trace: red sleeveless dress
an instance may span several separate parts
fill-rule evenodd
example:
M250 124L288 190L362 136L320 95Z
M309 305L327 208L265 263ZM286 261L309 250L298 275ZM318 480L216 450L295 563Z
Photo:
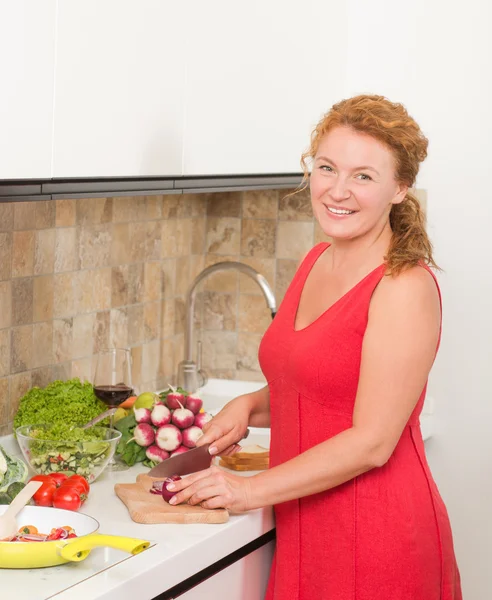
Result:
M275 506L277 543L266 600L461 600L460 580L454 554L451 530L447 512L427 464L419 422L426 391L425 387L389 461L385 464L330 490ZM330 244L322 243L312 249L295 275L276 316L263 338L259 352L260 363L269 386L271 407L271 467L280 464L350 427L358 384L362 343L367 324L370 300L374 290L384 275L384 264L371 272L310 325L297 331L293 328L303 286L313 264Z

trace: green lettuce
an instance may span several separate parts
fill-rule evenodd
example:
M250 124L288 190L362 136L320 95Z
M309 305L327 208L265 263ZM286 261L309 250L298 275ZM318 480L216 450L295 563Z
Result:
M44 388L34 387L21 398L19 407L14 418L14 429L24 425L63 423L68 429L73 426L82 425L88 422L100 414L108 407L94 395L92 383L87 382L83 383L77 378L65 381L54 381Z

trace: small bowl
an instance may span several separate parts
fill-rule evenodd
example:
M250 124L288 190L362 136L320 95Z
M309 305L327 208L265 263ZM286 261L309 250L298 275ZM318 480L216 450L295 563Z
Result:
M99 438L93 441L59 441L39 439L33 435L35 431L51 427L49 424L22 426L16 429L17 440L23 455L31 469L38 474L48 474L54 472L62 472L70 475L75 473L82 475L91 483L100 475L113 457L122 434L117 430L105 427L92 427L91 431Z

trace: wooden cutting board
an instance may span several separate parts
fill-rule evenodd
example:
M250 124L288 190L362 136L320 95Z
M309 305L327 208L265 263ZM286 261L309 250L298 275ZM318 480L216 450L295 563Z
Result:
M229 518L229 512L225 509L210 510L197 506L183 505L173 506L164 501L160 495L151 494L149 490L152 486L153 481L159 480L143 474L139 474L136 483L128 484L115 484L116 495L121 499L128 509L133 521L146 524L171 523L193 524L200 523L210 523L214 524L227 522Z

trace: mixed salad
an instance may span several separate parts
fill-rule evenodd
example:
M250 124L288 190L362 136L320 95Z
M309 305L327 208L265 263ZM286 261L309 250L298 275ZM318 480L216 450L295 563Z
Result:
M90 478L97 467L107 460L111 448L108 442L104 440L105 433L103 428L99 427L84 429L77 427L73 427L64 423L57 423L52 426L42 426L29 430L30 437L36 440L30 444L30 461L37 472L44 474L63 472L68 475L75 474Z
M49 534L40 533L34 525L26 525L21 527L13 538L3 540L1 541L20 542L36 542L53 541L63 539L68 539L77 537L77 536L73 528L69 526L65 526L57 528L52 528Z

